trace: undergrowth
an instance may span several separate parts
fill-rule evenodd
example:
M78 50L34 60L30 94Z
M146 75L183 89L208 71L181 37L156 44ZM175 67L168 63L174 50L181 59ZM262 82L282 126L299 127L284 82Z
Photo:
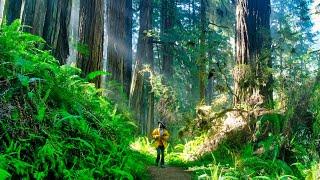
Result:
M80 77L80 70L66 65L60 67L57 61L45 48L45 43L43 39L21 31L21 24L17 21L9 26L3 25L0 29L0 177L4 179L46 179L50 178L77 179L116 179L120 178L131 179L142 175L145 170L144 156L131 150L129 144L133 137L135 126L128 117L120 113L108 99L101 96L101 90L95 88L88 80L95 77L93 73L85 79Z
M242 145L236 145L231 141L222 142L216 150L194 160L188 158L195 152L208 136L207 133L189 140L185 140L185 143L181 144L173 145L175 140L171 140L169 145L166 150L165 161L170 166L178 166L194 172L194 179L211 179L215 180L222 179L284 179L301 179L314 180L320 178L320 170L319 157L316 153L315 142L312 142L308 145L302 144L294 138L289 141L289 147L284 147L286 138L281 133L283 124L279 121L284 121L276 114L270 114L262 117L256 122L260 124L260 127L266 129L263 124L267 123L271 131L267 133L255 132L255 136L258 141L254 142L248 142ZM150 161L154 160L156 155L155 148L147 137L140 137L131 145L134 149L149 157Z
M22 32L19 22L15 22L10 26L3 25L0 29L0 179L46 179L50 178L77 179L125 179L144 178L146 166L154 163L156 152L148 138L140 137L134 141L135 124L131 121L128 114L119 112L108 98L101 96L103 90L96 89L89 81L103 72L95 72L81 79L79 69L65 65L60 67L57 60L45 48L45 41L39 37ZM166 150L166 156L165 161L170 165L184 167L194 171L195 176L199 179L316 179L320 178L319 149L319 142L308 143L308 140L319 140L320 113L319 106L319 85L313 93L311 110L315 119L312 137L305 138L306 143L301 143L294 138L287 141L282 129L283 123L278 115L265 116L257 121L261 129L256 128L254 133L256 142L249 142L239 147L226 142L220 144L218 149L192 162L189 158L207 138L207 133L181 144L171 143ZM284 143L289 147L283 149ZM264 130L269 128L269 132Z

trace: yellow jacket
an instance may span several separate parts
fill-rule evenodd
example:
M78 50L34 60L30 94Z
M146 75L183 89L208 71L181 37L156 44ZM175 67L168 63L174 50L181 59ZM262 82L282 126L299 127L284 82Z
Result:
M156 148L157 147L161 145L162 145L166 148L168 144L167 141L169 137L170 136L168 131L165 129L164 128L163 134L160 138L160 130L161 129L157 128L153 130L152 135L153 139L155 140L153 144Z

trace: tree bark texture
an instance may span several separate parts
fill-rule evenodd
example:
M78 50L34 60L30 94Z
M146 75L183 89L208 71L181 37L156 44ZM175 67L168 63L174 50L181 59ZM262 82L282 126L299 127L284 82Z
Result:
M71 14L72 0L48 0L46 17L43 30L43 37L47 42L52 50L55 57L59 60L60 64L66 64L66 61L69 54L69 42L68 44L69 33L68 28L69 30L70 18Z
M111 0L108 5L108 27L108 46L107 51L108 63L107 67L109 72L111 72L111 79L123 85L125 91L128 96L130 92L131 79L132 71L132 0Z
M5 8L4 12L7 22L7 24L10 24L15 20L20 18L21 12L22 0L6 0L5 3Z
M148 64L152 67L153 65L153 50L152 37L147 36L148 31L152 30L152 0L140 0L140 6L139 4L140 14L140 21L139 19L140 25L139 34L137 47L137 51L135 68L132 80L132 83L130 92L130 96L129 100L130 106L134 111L136 113L136 117L140 123L141 131L146 134L146 127L147 123L145 112L142 110L145 109L143 105L144 103L144 94L146 93L144 87L144 76L142 72L143 68L143 65ZM151 103L152 103L152 99L149 99Z
M163 44L162 45L162 59L163 63L162 66L163 74L167 77L172 77L173 73L173 58L174 46L174 42L172 42L172 37L169 35L173 33L172 32L174 27L175 19L175 1L173 0L163 0L161 3L161 35Z
M102 60L103 56L103 36L104 28L103 23L104 7L103 0L80 0L80 10L79 31L80 43L86 46L88 51L84 53L78 53L78 58L77 65L82 71L82 76L85 76L92 72L102 70L103 66ZM100 88L101 84L101 77L99 76L93 80L97 88Z
M234 70L235 90L235 94L234 101L235 105L241 104L245 102L258 101L253 98L255 97L262 96L264 105L266 103L272 102L272 76L268 69L272 67L271 53L270 52L271 47L270 24L270 15L271 9L270 4L270 0L263 0L259 1L253 0L238 0L236 11L237 18L236 27L236 61L237 65Z
M147 120L146 133L149 133L150 134L152 130L156 125L156 122L154 120L154 106L155 102L154 93L152 90L152 87L150 83L147 85L147 89L146 91L148 94L148 101L147 99L148 105Z
M69 45L68 41L69 35L68 31L70 20L71 12L72 0L24 0L23 3L22 22L24 26L24 31L29 32L36 35L42 36L46 41L48 43L49 49L52 49L53 55L59 60L60 64L65 64L67 58L69 54Z
M206 49L205 51L206 45L206 21L206 5L205 0L201 0L200 22L200 27L201 31L200 38L200 56L198 60L199 76L199 85L200 99L200 103L205 103L205 92L206 86L205 88L206 74Z
M42 36L43 34L43 29L46 17L47 7L47 0L25 0L24 3L24 9L22 15L22 23L24 26L24 31L29 32L36 35Z

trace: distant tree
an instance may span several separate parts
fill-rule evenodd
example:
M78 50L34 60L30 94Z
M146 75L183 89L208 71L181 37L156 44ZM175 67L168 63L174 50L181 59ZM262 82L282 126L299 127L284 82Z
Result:
M114 80L122 85L123 85L126 94L129 96L130 90L132 71L132 0L111 0L108 4L108 17L107 21L108 43L107 53L108 61L108 71L111 72L111 80Z
M104 6L103 1L99 0L80 0L80 13L79 28L79 32L80 44L86 48L85 52L79 52L78 55L77 65L82 71L82 76L85 76L92 72L99 70L102 70L103 64L102 65L103 51L103 43L104 25L103 27L104 19ZM98 89L101 85L101 77L96 77L93 81Z
M197 64L198 64L199 78L199 84L200 98L200 102L205 102L205 94L206 86L205 88L206 79L207 75L206 74L206 50L206 10L207 3L206 5L206 0L201 0L200 9L200 53L199 58Z
M272 77L267 68L272 68L272 63L270 50L271 46L270 27L270 12L271 14L270 0L263 0L258 3L254 0L238 0L237 5L236 37L236 61L237 65L234 72L235 88L234 86L235 93L234 104L241 104L245 102L249 103L249 101L255 101L255 103L262 103L267 104L272 102ZM256 97L260 97L260 95L264 97L262 102L258 99L251 99Z
M162 1L161 2L161 10L160 14L161 26L161 31L162 51L161 49L162 55L162 66L163 74L167 77L172 77L173 73L173 59L174 59L173 55L174 47L174 43L172 39L173 30L175 22L175 0L164 0Z

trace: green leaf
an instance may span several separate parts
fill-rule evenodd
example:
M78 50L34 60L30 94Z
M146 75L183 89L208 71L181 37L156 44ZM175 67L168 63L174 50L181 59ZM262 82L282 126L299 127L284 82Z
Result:
M110 73L103 71L96 71L89 73L86 78L88 81L92 80L98 76L105 75L110 75Z
M76 45L76 49L79 53L85 57L88 57L90 53L90 49L88 45L87 44L77 43Z
M9 179L11 176L11 174L5 170L1 168L0 169L0 179L4 179L2 180Z
M24 86L28 86L29 85L29 81L31 79L27 76L20 74L18 74L18 78L22 85Z
M44 119L46 111L46 107L44 103L39 103L38 108L37 106L37 111L38 113L36 118L38 119L36 120L42 121Z

